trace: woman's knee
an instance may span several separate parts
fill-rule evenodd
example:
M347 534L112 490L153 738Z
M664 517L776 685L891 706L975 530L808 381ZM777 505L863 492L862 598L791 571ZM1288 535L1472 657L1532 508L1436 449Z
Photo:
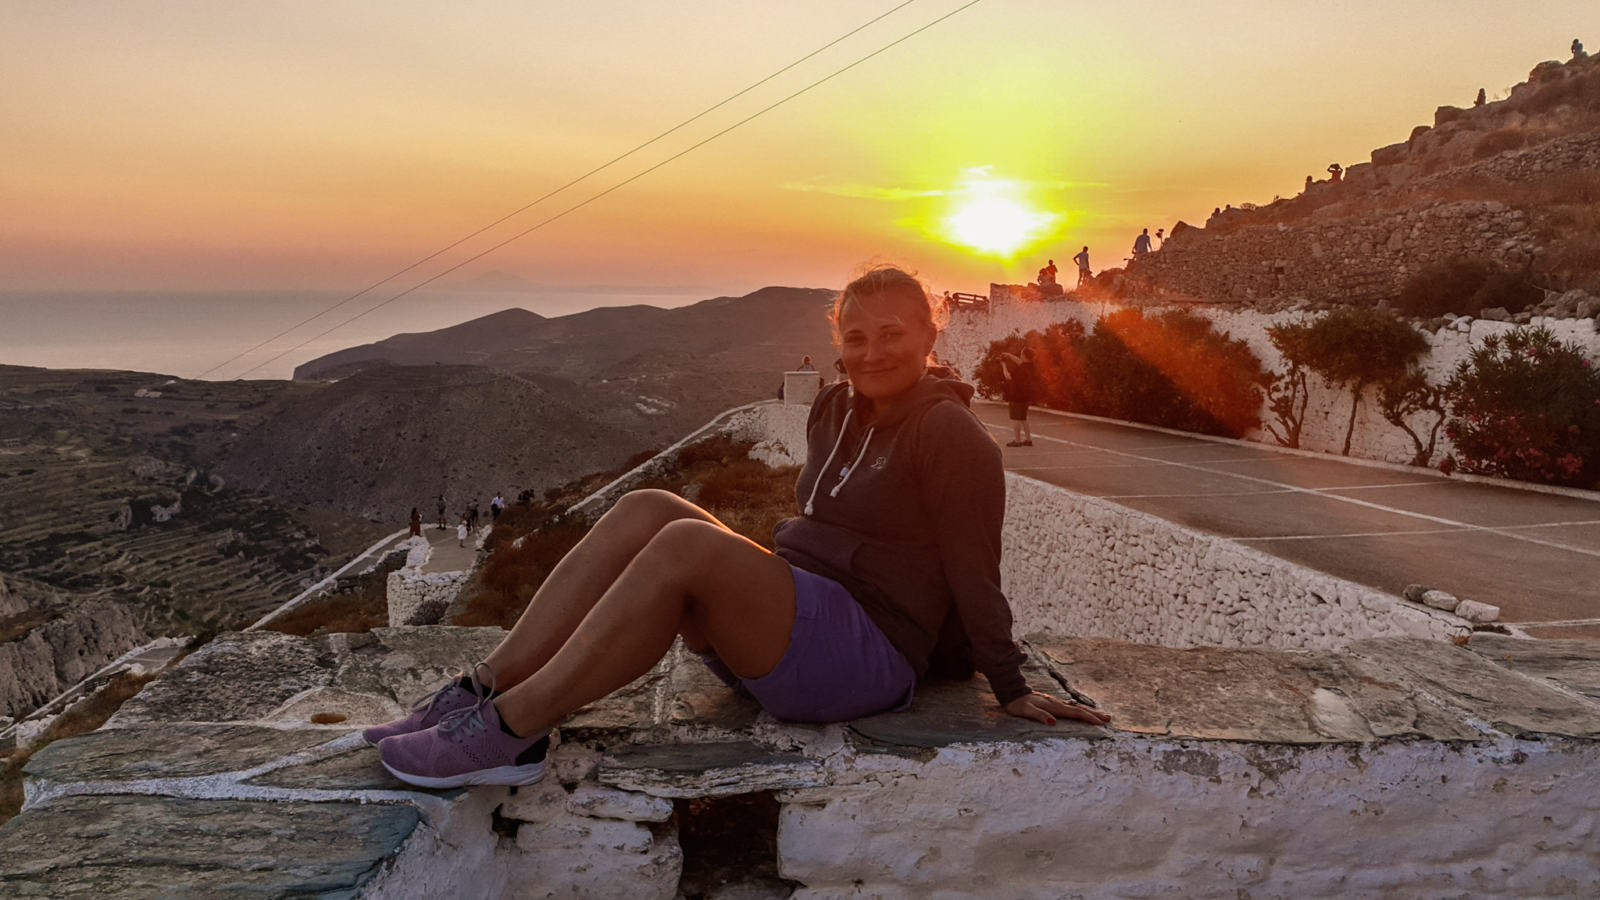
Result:
M601 519L608 527L622 527L652 535L669 523L682 519L707 519L707 514L688 501L670 492L657 489L641 489L631 491L618 500Z

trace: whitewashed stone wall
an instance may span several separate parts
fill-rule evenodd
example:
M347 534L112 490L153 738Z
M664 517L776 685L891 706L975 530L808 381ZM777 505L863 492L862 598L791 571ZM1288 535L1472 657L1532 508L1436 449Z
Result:
M1113 301L1080 302L1073 299L1047 302L1024 300L1012 286L992 285L990 312L955 311L936 348L936 354L953 362L964 376L969 377L993 341L1045 328L1057 322L1078 321L1089 331L1099 316L1118 307ZM1302 311L1266 313L1253 310L1186 304L1180 307L1211 319L1218 331L1245 341L1270 372L1287 368L1267 335L1268 328L1280 323L1305 321L1319 314ZM1421 361L1423 372L1435 383L1442 383L1486 336L1505 333L1517 326L1512 323L1459 317L1434 332L1422 331L1432 349ZM1347 390L1330 386L1314 375L1309 378L1311 395L1300 445L1302 449L1336 453L1341 451L1351 403ZM1358 410L1350 455L1407 464L1415 451L1407 435L1385 420L1378 409L1375 388L1370 388ZM1559 340L1579 345L1591 358L1600 361L1600 337L1594 319L1554 319L1537 317L1529 324L1549 328ZM1452 449L1441 429L1434 461L1441 459ZM1259 429L1245 436L1251 440L1275 445L1272 436ZM1422 434L1431 423L1431 416L1416 416L1412 425ZM1146 316L1177 307L1144 306ZM1271 422L1270 412L1263 406L1262 422Z
M922 764L891 756L854 759L852 782L782 793L778 845L781 874L803 882L795 900L1003 897L1017 900L1097 897L1294 898L1403 897L1411 898L1592 896L1600 887L1593 841L1600 800L1576 780L1600 761L1594 742L1569 740L1297 746L1231 741L1187 741L1145 736L1140 740L1073 741L943 748Z
M751 458L774 467L804 464L806 456L806 424L811 407L805 405L769 403L739 412L730 417L724 427L724 432L736 439L754 441L755 445L749 453Z
M1469 622L1287 561L1225 539L1184 528L1166 520L1008 472L1002 567L1003 585L1015 616L1015 632L1108 637L1172 647L1212 646L1335 649L1357 639L1380 636L1411 636L1442 640L1470 633Z
M389 626L437 624L443 612L455 598L472 574L469 570L437 573L425 573L415 568L406 567L390 573L386 582L386 594L388 610L388 622Z

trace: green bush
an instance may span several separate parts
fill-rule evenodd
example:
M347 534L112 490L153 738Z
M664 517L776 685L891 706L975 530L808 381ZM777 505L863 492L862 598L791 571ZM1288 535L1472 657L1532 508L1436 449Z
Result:
M1456 370L1444 388L1451 414L1444 431L1455 446L1454 463L1466 471L1522 480L1591 488L1600 478L1600 375L1578 347L1558 342L1548 329L1523 327L1501 336L1489 336Z
M1512 313L1520 312L1543 299L1543 291L1523 275L1481 260L1457 259L1428 266L1409 278L1401 290L1397 309L1406 314L1426 318L1450 313L1476 316L1485 308L1501 307Z

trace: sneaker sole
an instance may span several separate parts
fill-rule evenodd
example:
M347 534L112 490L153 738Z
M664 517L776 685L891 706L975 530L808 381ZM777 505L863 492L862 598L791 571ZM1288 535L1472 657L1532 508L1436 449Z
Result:
M440 777L421 776L400 771L383 762L384 767L397 778L409 784L427 788L455 788L476 785L528 785L540 781L545 774L546 766L543 762L520 766L505 766L473 771L454 776Z

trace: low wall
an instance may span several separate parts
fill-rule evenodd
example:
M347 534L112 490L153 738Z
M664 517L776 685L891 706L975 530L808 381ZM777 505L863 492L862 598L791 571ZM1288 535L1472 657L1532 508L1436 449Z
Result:
M1009 472L1001 574L1019 633L1041 632L1116 638L1177 648L1201 646L1328 649L1373 636L1409 636L1443 640L1470 634L1470 623L1448 614L1409 603L1385 593L1304 567L1222 538L1185 528L1167 520Z
M1067 321L1077 321L1090 330L1098 317L1119 307L1114 301L1028 300L1015 286L991 285L990 312L955 311L935 350L938 355L951 361L969 379L993 341ZM1306 321L1319 314L1306 310L1268 311L1188 304L1169 306L1141 304L1147 316L1178 307L1211 319L1217 331L1246 342L1268 371L1283 371L1287 368L1268 336L1268 329L1278 323ZM1461 317L1442 325L1437 331L1421 331L1431 350L1421 361L1421 369L1432 383L1443 383L1487 336L1504 334L1517 326L1513 323ZM1309 376L1310 396L1300 443L1301 449L1337 453L1342 449L1351 403L1349 392ZM1351 456L1409 464L1415 451L1407 435L1381 417L1376 398L1376 388L1369 388L1358 410L1351 448ZM1549 328L1559 340L1576 344L1591 358L1600 361L1600 333L1593 318L1558 319L1537 317L1529 324ZM1434 460L1442 459L1452 448L1441 428ZM1246 434L1246 439L1276 445L1276 441L1262 429ZM1412 417L1414 428L1424 434L1433 419L1425 414ZM1262 422L1273 421L1264 403L1261 412Z

